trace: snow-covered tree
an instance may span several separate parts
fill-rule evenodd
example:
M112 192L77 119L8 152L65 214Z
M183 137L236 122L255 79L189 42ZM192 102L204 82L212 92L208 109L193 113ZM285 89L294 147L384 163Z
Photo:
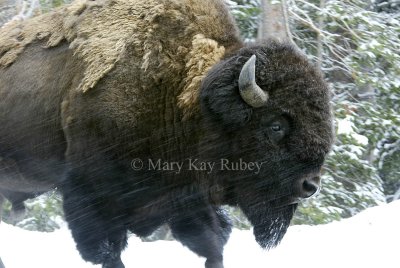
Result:
M47 12L57 7L67 3L69 3L73 0L0 0L0 27L7 22L11 20L23 20L36 15Z
M399 12L395 13L375 12L373 3L363 1L338 1L334 0L308 1L294 0L289 2L294 38L299 45L317 62L319 62L334 90L333 99L337 121L337 142L327 163L324 178L325 186L319 198L309 202L324 203L318 207L335 209L342 216L350 216L369 206L384 202L387 195L394 194L394 189L388 189L389 181L393 184L399 183L399 162L393 161L399 151L400 116L399 111L400 67L400 44L398 40L400 32Z
M54 190L29 200L25 202L26 208L25 218L21 221L16 221L11 213L11 204L7 201L3 206L3 214L2 220L7 223L15 225L28 230L37 231L44 231L49 232L59 228L63 221L62 202L61 195Z
M252 40L256 38L258 33L258 29L261 11L259 0L226 0L226 1L230 7L232 12L241 31L242 37L248 40Z

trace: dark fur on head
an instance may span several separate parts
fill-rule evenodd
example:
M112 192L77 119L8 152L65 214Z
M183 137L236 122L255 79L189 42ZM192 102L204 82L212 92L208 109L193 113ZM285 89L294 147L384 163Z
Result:
M256 175L248 172L224 173L218 174L220 182L230 189L227 194L232 204L239 205L254 226L254 232L257 240L261 246L269 248L277 245L285 234L297 205L288 205L293 194L293 183L303 176L310 174L317 174L331 145L333 138L328 89L321 75L302 53L292 46L272 41L268 41L260 45L253 45L240 49L236 54L228 56L214 67L203 81L200 98L204 122L215 133L207 137L206 147L201 150L209 154L206 158L214 159L227 158L232 161L243 159L248 162L257 161L264 163L262 172ZM240 97L238 86L238 78L243 65L252 55L256 55L256 83L269 94L269 99L264 108L253 108ZM277 120L285 121L288 126L289 131L281 141L275 142L268 134L269 123ZM229 133L229 140L225 137Z
M267 40L263 44L244 47L235 54L227 57L213 67L203 81L201 89L200 102L204 118L214 127L223 126L224 130L235 131L245 126L251 119L255 109L248 105L240 96L238 88L238 78L243 65L252 55L256 55L256 82L263 90L269 93L270 98L265 108L258 109L258 115L278 112L286 116L294 123L300 135L293 140L294 143L299 143L303 146L296 146L292 143L293 148L298 147L302 150L297 152L305 158L310 155L323 156L329 151L333 139L330 103L330 94L322 75L305 56L292 45L271 40ZM313 130L318 128L324 131L318 133Z
M253 108L246 103L240 96L238 89L238 80L240 72L244 64L252 55L256 55L257 59L256 64L256 77L257 83L265 90L271 94L273 90L281 85L289 76L293 70L287 68L292 61L299 65L299 59L304 63L304 56L297 53L295 48L285 43L279 43L273 40L269 40L259 45L250 45L241 49L236 53L226 57L213 67L207 75L202 84L201 97L201 104L204 112L220 124L222 124L228 129L233 130L245 125L250 119Z

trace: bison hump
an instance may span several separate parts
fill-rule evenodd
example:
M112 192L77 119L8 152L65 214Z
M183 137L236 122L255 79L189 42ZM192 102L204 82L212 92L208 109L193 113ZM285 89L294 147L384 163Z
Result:
M29 44L37 44L46 48L57 46L63 41L67 41L74 55L84 67L84 76L76 90L85 92L94 87L98 81L114 68L127 53L135 58L130 61L145 76L155 68L159 77L162 64L169 70L176 68L175 73L189 72L192 79L186 78L186 82L192 86L185 86L185 91L180 97L181 106L190 105L196 98L197 92L193 87L197 88L204 72L223 55L223 48L238 40L238 32L223 1L207 0L95 0L77 0L72 3L49 13L38 16L22 22L18 21L11 22L0 29L0 68L5 68L13 63ZM210 62L196 67L195 61L205 62L198 53L204 53L204 49L214 49L208 57ZM189 55L192 49L197 53ZM194 73L200 67L199 74ZM190 62L190 58L197 58Z

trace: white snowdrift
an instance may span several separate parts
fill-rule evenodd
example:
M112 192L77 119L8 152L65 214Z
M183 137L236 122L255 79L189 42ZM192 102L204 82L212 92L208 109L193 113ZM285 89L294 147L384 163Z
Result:
M373 268L388 267L400 267L399 249L400 233L400 200L387 205L371 208L352 218L325 225L315 226L292 226L279 247L268 252L260 249L254 240L251 231L244 231L234 230L230 240L225 248L225 268L248 267L294 267L299 268L328 267L369 267ZM6 224L0 223L0 256L7 268L55 268L69 268L100 267L82 261L67 228L65 227L52 233L45 233L26 231ZM203 268L204 259L198 257L176 242L161 241L157 242L142 242L136 237L132 236L129 240L129 247L123 252L123 260L127 268L152 267L170 267L177 268L184 267Z

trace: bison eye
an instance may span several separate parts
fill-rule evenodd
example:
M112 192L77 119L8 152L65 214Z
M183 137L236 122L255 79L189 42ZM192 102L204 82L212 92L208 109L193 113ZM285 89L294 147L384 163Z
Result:
M272 131L276 132L281 131L281 126L279 124L275 124L270 127Z
M268 136L273 143L277 143L283 139L287 134L289 129L289 124L287 120L283 117L281 117L281 118L273 120L269 125L267 129L267 132Z

